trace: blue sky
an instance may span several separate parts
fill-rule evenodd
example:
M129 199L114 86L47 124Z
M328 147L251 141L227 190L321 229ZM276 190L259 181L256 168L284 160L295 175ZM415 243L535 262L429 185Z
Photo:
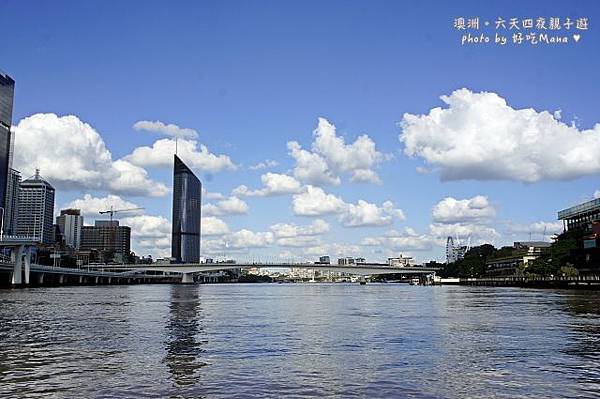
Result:
M374 260L399 252L412 254L421 260L442 257L440 238L431 232L432 208L448 196L460 201L484 195L495 214L459 221L497 230L496 244L529 238L531 228L507 229L507 223L555 222L556 211L592 197L599 188L596 169L556 177L543 175L530 181L495 173L483 178L468 173L455 180L443 181L440 170L448 164L431 165L421 155L408 156L399 137L404 113L427 115L433 107L448 107L438 98L465 87L474 93L491 92L505 99L512 109L531 108L552 113L558 110L567 126L575 119L578 130L591 129L599 122L599 35L594 23L600 20L600 6L595 2L468 2L326 1L278 2L274 1L128 2L41 2L5 0L0 20L3 30L1 69L17 80L13 124L38 113L73 115L96 130L115 160L166 137L131 127L139 120L158 121L198 131L198 142L214 154L228 156L238 169L212 172L196 168L207 191L228 196L238 185L261 189L261 175L269 172L294 176L296 164L286 145L293 140L309 151L319 116L328 120L348 145L366 133L386 159L372 165L382 184L349 182L349 174L341 173L341 185L321 187L350 205L362 200L380 207L388 199L405 214L405 221L393 216L391 225L345 227L336 214L315 217L295 215L291 205L295 194L239 198L249 205L246 215L217 215L233 234L242 230L275 233L270 227L278 222L303 226L322 218L329 226L328 233L311 238L312 249L278 245L277 236L255 236L257 244L233 250L230 245L213 252L252 257L295 257L314 252L360 254ZM534 46L460 45L460 34L453 26L454 17L488 18L587 17L591 25L577 44ZM165 241L155 242L167 229L156 225L170 219L171 196L153 197L125 194L100 185L95 188L61 185L57 199L57 209L88 194L99 199L111 193L133 204L145 206L147 216L159 216L147 237L138 236L137 250L141 253L166 254ZM403 245L359 246L364 239L388 235L430 241L433 245L414 245L414 240L397 240ZM164 167L143 165L150 179L171 186L171 171ZM258 171L248 168L268 159L278 164ZM212 236L216 247L236 237ZM416 172L416 167L429 168L430 174ZM331 248L332 243L345 244L348 248ZM17 150L29 144L17 142ZM553 164L551 159L539 167Z

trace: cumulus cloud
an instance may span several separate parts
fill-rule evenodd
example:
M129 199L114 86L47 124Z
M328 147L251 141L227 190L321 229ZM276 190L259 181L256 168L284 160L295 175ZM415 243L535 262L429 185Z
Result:
M461 89L441 98L447 108L435 107L425 115L404 114L401 124L402 132L399 139L404 143L404 151L407 155L421 158L438 170L443 180L473 179L478 180L512 180L532 183L542 180L562 180L600 173L600 124L596 124L593 129L579 129L575 126L566 124L549 111L538 112L532 108L516 109L507 104L506 100L495 93L487 92L475 93L467 89Z
M390 201L386 201L383 207L380 207L375 204L367 202L363 200L359 200L356 204L346 204L344 211L338 216L338 220L343 226L348 227L379 226L383 226L392 224L394 215L402 220L404 219L404 213L399 209L394 209L394 204Z
M72 115L60 117L51 113L39 113L21 120L15 128L15 168L21 171L24 176L34 175L34 168L39 168L42 175L52 183L58 190L100 190L118 194L142 196L165 196L169 190L164 184L152 180L144 169L122 159L114 161L101 136L93 127Z
M144 130L159 133L168 136L172 137L194 139L198 137L198 134L196 130L188 128L182 128L175 124L166 124L160 121L152 121L143 120L136 122L132 127L136 130Z
M401 220L405 219L403 211L394 207L393 202L389 201L384 202L381 207L363 200L359 200L356 204L347 203L333 194L329 194L319 187L310 186L306 186L303 192L297 194L293 196L292 206L294 214L298 216L321 216L331 214L337 214L337 219L344 227L350 227L382 226L392 224L395 217Z
M222 253L233 252L241 252L246 251L249 249L264 248L274 244L274 235L270 232L256 232L246 229L241 230L237 231L215 239L210 239L203 241L203 246L207 254L213 254L217 255Z
M171 222L162 216L145 215L143 209L137 209L124 213L116 213L114 219L119 221L121 226L127 226L131 227L132 250L140 255L150 254L153 256L169 256L171 241ZM111 209L125 209L140 208L138 204L133 203L115 195L108 195L104 197L95 197L89 194L85 194L82 198L76 199L64 205L61 209L69 208L80 209L85 221L88 226L92 220L104 220L109 218L109 215L100 215L99 212Z
M304 192L294 195L292 205L294 214L300 216L320 216L330 214L337 214L343 211L347 204L340 198L332 194L327 194L323 189L309 185L306 188Z
M171 222L162 216L142 215L137 215L120 219L121 225L130 226L131 228L132 249L137 253L142 255L148 253L154 256L170 256L171 242Z
M261 180L263 184L263 188L258 190L250 190L247 186L242 185L233 190L232 194L238 196L258 196L262 197L298 193L301 188L301 184L293 177L283 174L272 173L270 172L261 176Z
M275 224L270 227L276 238L292 238L300 236L311 236L323 234L329 231L330 227L328 223L321 219L317 219L308 225L301 225L282 223Z
M432 217L434 222L446 223L473 222L479 222L488 220L494 217L496 213L494 208L489 202L487 197L479 195L472 198L459 200L451 197L445 198L436 204L432 210Z
M177 154L190 168L197 169L203 172L215 173L224 170L234 170L238 167L231 161L230 157L222 154L218 155L211 153L205 145L199 143L195 140L181 139L177 141ZM172 139L160 139L153 143L152 147L146 146L138 147L130 154L123 158L136 165L144 167L150 166L171 168L173 164L173 156L176 150L176 140Z
M221 200L215 203L208 203L202 206L202 212L203 216L213 216L236 215L246 214L249 209L248 205L242 200L236 197L232 196Z
M492 227L480 224L470 223L455 223L451 224L433 223L429 225L430 232L433 237L439 240L438 243L443 246L447 237L463 239L471 238L473 243L494 243L500 239L501 235Z
M450 197L445 198L436 204L432 209L432 222L429 226L431 236L436 240L439 245L445 245L445 241L449 236L454 238L465 239L472 239L473 244L482 243L495 243L502 237L494 227L488 225L494 221L496 210L485 196L478 195L471 198L465 199L457 199Z
M351 144L346 144L344 138L337 135L335 126L324 118L319 118L317 127L313 132L313 142L311 147L312 151L305 150L295 141L288 142L288 149L290 154L296 161L294 176L305 183L318 186L325 185L337 185L341 183L340 175L349 173L351 182L360 182L380 183L379 177L373 169L378 163L385 159L384 155L377 150L375 144L368 135L361 135Z
M328 255L332 257L357 257L362 255L362 251L360 246L352 244L342 243L332 243L328 244L323 244L303 249L303 254L311 256L319 256ZM333 263L336 261L332 259Z
M227 224L221 219L211 216L206 217L202 217L201 222L201 236L220 236L229 233L229 229Z
M280 164L276 161L267 159L263 162L253 165L248 168L251 170L260 170L278 166Z
M321 243L321 235L329 231L330 226L327 222L321 219L318 219L313 221L310 225L301 225L281 223L270 226L278 245L286 247L306 247L320 245Z
M123 199L119 196L115 195L109 195L102 197L95 197L90 194L85 194L82 198L74 200L64 205L61 209L71 208L80 209L82 214L86 217L90 217L93 219L104 219L108 216L103 216L99 214L100 211L104 211L112 209L129 209L140 208L137 204ZM136 210L128 213L129 215L134 214L142 214L144 210Z
M361 245L379 247L389 253L396 253L408 251L427 251L432 249L434 241L431 236L424 234L417 234L413 228L406 228L404 232L399 232L395 230L388 231L385 235L377 237L366 237L361 241Z
M543 221L539 221L528 224L517 224L509 223L508 228L508 233L519 234L537 234L535 235L545 234L546 236L550 236L555 234L559 234L563 232L563 225L562 221L557 221L549 222Z
M332 185L338 185L341 183L341 179L330 170L325 159L318 154L302 149L299 143L292 141L287 144L290 155L295 159L296 163L294 170L294 176L301 181L315 186Z

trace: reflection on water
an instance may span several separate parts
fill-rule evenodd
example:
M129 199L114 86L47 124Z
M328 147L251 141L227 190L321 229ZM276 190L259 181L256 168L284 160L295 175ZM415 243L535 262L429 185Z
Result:
M55 398L171 397L208 398L250 397L413 397L417 398L514 397L598 397L600 390L600 292L479 287L420 287L392 284L341 284L255 285L232 284L195 286L179 285L41 288L20 290L0 290L0 398L42 397Z
M166 327L167 331L166 347L167 353L165 361L177 385L182 386L201 383L200 369L207 364L200 360L200 356L203 351L202 347L207 341L200 338L203 328L199 294L198 287L191 285L172 285L169 317Z

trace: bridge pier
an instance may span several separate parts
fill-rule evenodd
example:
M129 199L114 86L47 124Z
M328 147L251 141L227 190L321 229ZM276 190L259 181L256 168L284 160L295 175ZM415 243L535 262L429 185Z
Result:
M182 273L182 278L181 282L187 284L189 284L194 283L193 274L191 273Z
M11 282L13 286L14 285L19 285L23 284L28 285L30 281L31 252L31 248L24 245L18 245L11 250L11 260L14 264Z

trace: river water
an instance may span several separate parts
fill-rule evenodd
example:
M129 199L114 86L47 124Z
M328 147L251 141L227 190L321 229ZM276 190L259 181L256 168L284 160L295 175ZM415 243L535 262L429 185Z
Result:
M533 397L600 397L600 292L543 290L479 287L428 287L387 284L228 284L220 285L156 285L71 287L0 290L0 398L48 397L57 398L171 397L242 398L251 397L412 397L416 398Z

